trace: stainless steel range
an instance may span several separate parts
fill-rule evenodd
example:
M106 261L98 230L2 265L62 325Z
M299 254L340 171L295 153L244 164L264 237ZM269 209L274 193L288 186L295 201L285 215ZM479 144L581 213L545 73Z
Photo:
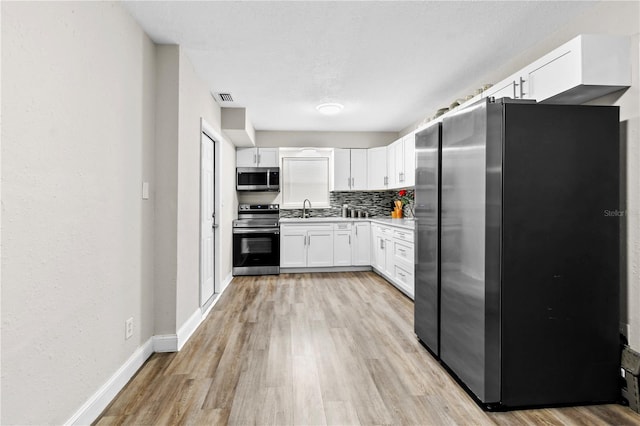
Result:
M241 275L256 275L279 274L280 264L280 248L279 205L275 204L256 205L240 204L238 210L238 219L233 221L233 267L232 272L234 276Z

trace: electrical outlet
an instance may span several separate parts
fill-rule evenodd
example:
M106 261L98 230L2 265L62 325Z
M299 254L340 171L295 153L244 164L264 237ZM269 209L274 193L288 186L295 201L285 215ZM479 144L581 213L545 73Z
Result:
M133 316L125 321L125 340L126 340L132 337L133 333Z

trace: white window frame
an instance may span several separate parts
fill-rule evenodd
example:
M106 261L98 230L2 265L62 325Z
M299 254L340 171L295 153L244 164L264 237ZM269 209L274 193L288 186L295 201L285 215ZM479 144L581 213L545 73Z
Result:
M285 179L287 174L286 167L287 160L291 161L296 159L313 160L326 160L327 168L326 196L326 202L315 201L310 199L313 209L325 209L330 208L330 191L332 183L333 174L332 170L333 164L333 149L323 148L281 148L280 156L281 172L281 203L280 208L285 210L290 209L303 209L302 202L287 202L286 186Z

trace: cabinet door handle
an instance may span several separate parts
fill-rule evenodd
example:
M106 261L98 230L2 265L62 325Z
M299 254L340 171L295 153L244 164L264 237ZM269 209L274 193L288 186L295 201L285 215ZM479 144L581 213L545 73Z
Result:
M256 164L257 164L257 155L255 154L253 154L253 163Z
M525 80L521 77L519 78L520 94L520 99L523 99L525 94L524 91L524 84Z
M355 234L357 238L358 235L358 226L356 226L355 229Z
M351 187L351 179L349 178L347 178L347 183L348 181L347 186L350 187Z
M261 161L261 156L262 155L258 154L258 165Z

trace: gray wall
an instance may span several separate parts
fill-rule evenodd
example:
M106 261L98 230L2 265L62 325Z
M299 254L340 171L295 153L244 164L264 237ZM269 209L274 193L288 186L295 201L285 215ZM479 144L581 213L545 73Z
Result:
M70 418L123 364L155 334L175 334L199 308L200 117L220 133L220 110L179 46L155 46L119 3L98 2L2 3L2 143L2 407L0 424L61 424ZM235 147L223 139L220 145L221 250L219 275L223 279L231 277L231 224L238 206L235 191ZM134 317L134 337L124 339L124 321ZM150 182L150 200L141 200L142 182Z
M142 181L153 181L155 46L118 3L2 2L2 402L2 424L63 424L153 333L153 200L141 200ZM129 317L134 317L134 337L124 340L124 321Z

